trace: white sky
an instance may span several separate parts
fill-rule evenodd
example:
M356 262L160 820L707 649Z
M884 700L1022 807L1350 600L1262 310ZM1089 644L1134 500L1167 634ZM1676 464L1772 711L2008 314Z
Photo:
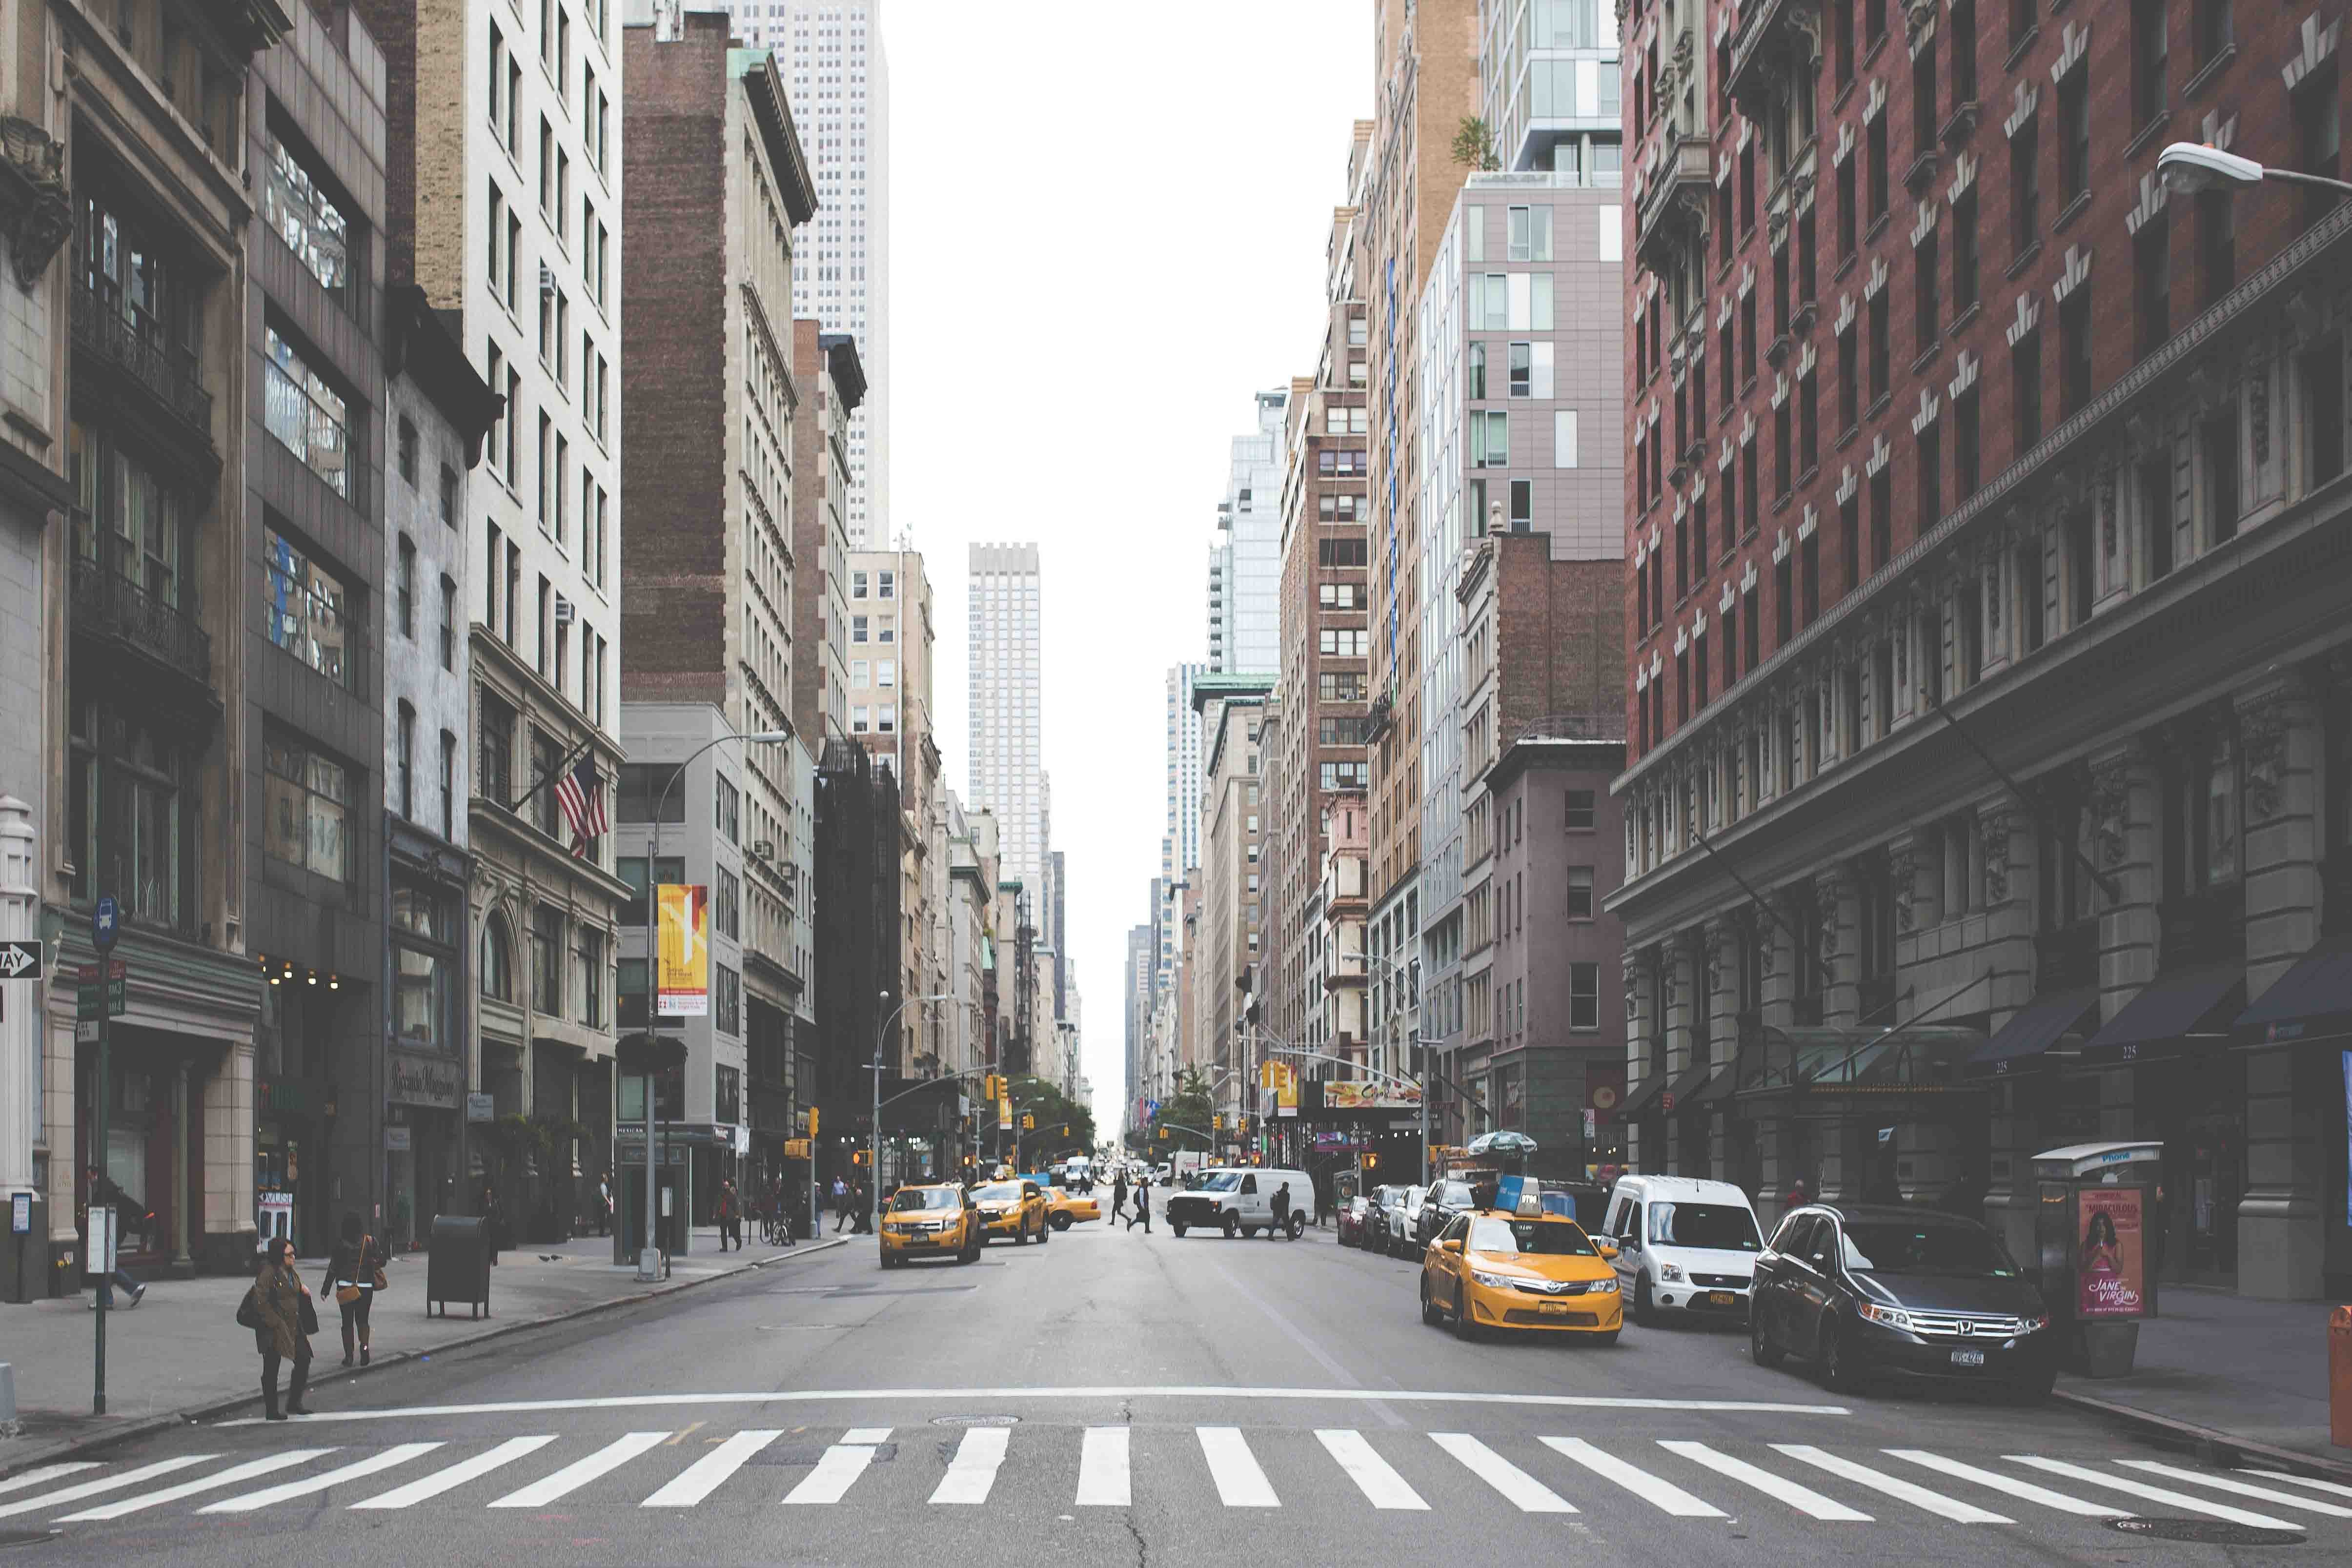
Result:
M1325 245L1331 208L1343 202L1351 121L1372 112L1370 0L892 0L882 9L890 77L891 524L926 555L939 616L935 701L948 777L965 798L965 574L969 542L1037 541L1043 562L1044 763L1052 778L1054 846L1066 852L1068 925L1099 1131L1108 1135L1121 1112L1125 933L1146 917L1164 825L1163 671L1206 653L1206 554L1235 436L1253 426L1252 393L1313 372L1320 343Z

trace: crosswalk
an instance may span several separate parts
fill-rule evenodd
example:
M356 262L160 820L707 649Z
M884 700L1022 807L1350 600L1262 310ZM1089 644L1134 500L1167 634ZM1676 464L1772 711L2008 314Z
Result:
M0 1481L0 1516L84 1526L143 1515L250 1516L304 1500L378 1515L436 1506L509 1510L855 1506L970 1508L1044 1498L1057 1507L1122 1509L1150 1496L1240 1510L1278 1510L1347 1487L1372 1510L1413 1513L1500 1507L1528 1515L1632 1514L1706 1521L1777 1513L1827 1526L1927 1521L1998 1528L2073 1520L2184 1515L2303 1536L2352 1519L2352 1487L2262 1468L2229 1470L2163 1459L2020 1452L1958 1456L1914 1447L1837 1450L1815 1444L1703 1437L1623 1437L1317 1429L978 1424L944 1441L937 1427L635 1430L595 1436L541 1434L480 1439L442 1436L374 1447L308 1444L258 1455L200 1452L122 1463L56 1464Z

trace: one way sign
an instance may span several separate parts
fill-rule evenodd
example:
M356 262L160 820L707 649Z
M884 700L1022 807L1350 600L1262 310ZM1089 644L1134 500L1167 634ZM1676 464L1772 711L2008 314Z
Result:
M37 978L41 972L41 944L37 942L10 941L0 943L0 979Z

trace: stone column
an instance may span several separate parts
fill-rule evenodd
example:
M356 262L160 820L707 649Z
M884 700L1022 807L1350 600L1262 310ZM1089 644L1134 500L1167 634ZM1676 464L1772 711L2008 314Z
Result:
M1702 939L1706 960L1710 1026L1710 1065L1719 1071L1735 1071L1738 1037L1739 970L1738 929L1733 919L1719 918L1706 921ZM1715 1101L1708 1111L1707 1171L1717 1180L1735 1180L1729 1134L1729 1111L1725 1101Z
M2252 1000L2273 984L2317 940L2322 823L2317 772L2323 742L2319 709L2299 679L2290 678L2238 696L2243 778L2247 989ZM2248 1296L2292 1300L2316 1299L2323 1286L2325 1160L2317 1092L2299 1103L2296 1080L2300 1045L2252 1050L2246 1059L2248 1189L2239 1209L2239 1289Z
M1822 994L1823 1024L1850 1026L1856 1021L1860 1009L1861 952L1859 891L1850 872L1842 864L1815 876L1813 890L1822 928Z
M7 1005L0 1015L0 1205L5 1205L11 1193L33 1191L35 1142L38 1140L42 1106L37 1065L41 1058L38 1033L43 1024L43 992L53 980L6 980ZM38 900L36 834L28 804L12 795L0 795L0 939L22 941L38 939Z
M1666 1063L1669 1080L1687 1071L1692 1063L1693 1019L1706 975L1700 952L1684 934L1680 933L1665 946L1665 962L1669 964L1666 1005ZM1665 1119L1667 1171L1679 1174L1693 1173L1692 1167L1705 1161L1705 1150L1687 1147L1681 1117L1669 1111Z
M1977 809L1983 908L1990 939L1983 953L1990 966L1989 1002L1995 1032L2034 999L2033 894L2037 885L2037 835L2032 816L2005 795L1980 803ZM2018 1084L2001 1080L1992 1084L1983 1216L2019 1258L2031 1255L2035 1194L2031 1164L2035 1128L2030 1113L2021 1112Z
M174 1274L193 1274L194 1262L190 1246L190 1196L187 1179L191 1112L190 1068L184 1057L174 1067L171 1093L171 1111L173 1132L173 1165L171 1187L173 1208L172 1234L173 1247L172 1268Z
M1630 1093L1643 1087L1650 1071L1649 1043L1663 1026L1653 1007L1653 978L1660 961L1655 947L1633 949L1627 953L1622 971L1628 1016L1627 1078ZM1642 1131L1635 1121L1625 1122L1625 1149L1627 1164L1639 1169L1651 1169L1664 1152L1642 1148Z
M249 1268L257 1233L254 1184L254 1046L249 1039L229 1041L205 1085L204 1115L205 1239L208 1263L226 1268Z
M2097 860L2116 889L2101 917L2100 960L2101 1020L2109 1022L2154 977L2160 956L2159 773L2146 748L2134 740L2093 756L2091 809ZM2134 1069L2124 1066L2100 1074L2099 1135L2103 1141L2128 1140L2139 1135Z

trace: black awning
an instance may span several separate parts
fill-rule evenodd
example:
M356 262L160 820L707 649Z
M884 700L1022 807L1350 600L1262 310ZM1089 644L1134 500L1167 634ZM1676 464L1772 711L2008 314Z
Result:
M2227 1041L2232 1021L2244 1006L2243 965L2233 963L2158 976L2084 1046L2079 1059L2084 1064L2108 1064L2187 1051Z
M2037 1065L2069 1032L2095 1029L2099 993L2095 987L2083 987L2032 1000L1963 1064L1969 1076L2008 1074Z
M1665 1086L1662 1098L1662 1104L1668 1114L1679 1113L1692 1109L1695 1092L1707 1079L1714 1069L1710 1064L1701 1063L1675 1077Z
M1689 1097L1688 1103L1693 1106L1708 1105L1729 1099L1737 1082L1737 1069L1734 1065L1725 1064L1713 1068L1711 1075L1704 1084Z
M2352 1034L2352 932L2332 937L2306 953L2234 1020L2231 1030L2240 1044L2284 1043Z
M1647 1113L1660 1098L1667 1085L1668 1080L1665 1075L1657 1073L1633 1086L1617 1113L1620 1121L1630 1121Z

